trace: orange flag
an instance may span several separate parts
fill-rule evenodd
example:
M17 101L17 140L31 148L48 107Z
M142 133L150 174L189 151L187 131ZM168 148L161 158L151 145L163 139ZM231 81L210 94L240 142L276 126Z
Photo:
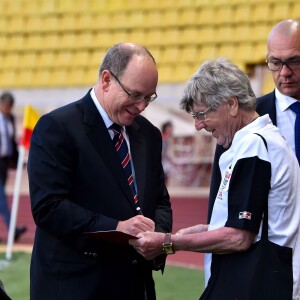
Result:
M31 106L27 105L25 108L24 120L23 121L23 135L20 144L21 145L27 149L29 149L30 145L30 141L33 130L40 116L38 114Z

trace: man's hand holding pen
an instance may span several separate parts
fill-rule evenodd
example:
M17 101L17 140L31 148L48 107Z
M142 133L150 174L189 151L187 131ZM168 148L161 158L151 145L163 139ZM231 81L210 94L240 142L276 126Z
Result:
M116 230L121 231L125 233L130 234L134 236L136 236L140 233L144 232L149 231L153 232L155 228L155 223L150 219L142 215L138 215L136 216L124 221L120 221L117 226Z

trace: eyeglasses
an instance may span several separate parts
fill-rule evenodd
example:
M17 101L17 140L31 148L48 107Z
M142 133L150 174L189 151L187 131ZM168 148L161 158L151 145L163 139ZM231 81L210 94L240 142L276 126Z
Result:
M274 71L281 71L284 65L291 70L293 70L300 69L300 59L297 59L293 60L284 61L276 60L266 60L267 65L269 69L269 70Z
M115 74L110 71L109 71L113 77L118 83L126 94L128 95L128 99L135 103L139 103L143 101L145 101L148 105L151 101L152 102L157 98L157 94L155 93L151 95L145 96L138 93L132 93L128 91L127 90L123 85Z
M209 107L204 111L202 112L193 112L191 109L191 114L194 119L198 119L200 121L205 121L206 117L207 114L212 111L212 107L211 106Z

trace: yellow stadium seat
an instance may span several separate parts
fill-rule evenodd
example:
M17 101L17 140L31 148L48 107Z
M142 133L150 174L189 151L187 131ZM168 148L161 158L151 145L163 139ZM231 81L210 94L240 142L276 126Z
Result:
M38 66L44 68L49 68L53 67L56 62L56 56L54 52L55 51L45 51L41 53L39 57Z
M11 34L8 38L7 44L5 46L6 49L9 50L20 51L18 50L23 49L25 42L25 36L22 34Z
M77 16L76 20L77 24L77 28L81 30L91 30L93 29L93 25L92 27L94 21L93 18L94 16L91 14L87 14L89 13L83 14L83 13L78 16Z
M35 86L44 87L51 87L53 86L51 83L53 76L51 69L47 69L43 68L44 69L37 69L34 74L34 80Z
M205 26L200 29L199 32L198 36L195 37L195 39L204 44L207 43L215 43L216 33L216 27L212 26Z
M236 24L237 22L237 24L241 22L243 23L252 22L253 6L248 4L239 4L236 8L233 19Z
M163 30L159 29L151 29L153 30L148 30L146 33L146 38L144 44L147 46L160 46L165 45L165 40L166 36Z
M10 69L6 69L5 71L4 69L2 73L1 71L0 82L0 86L3 87L7 87L11 88L19 86L18 85L18 79L17 77L18 73L16 70Z
M42 41L43 39L43 44L41 46L42 49L53 49L53 50L57 49L60 45L61 40L60 39L61 35L55 32L53 33L48 33L44 35L43 34Z
M233 63L236 55L236 47L235 45L231 43L232 44L222 44L220 45L222 46L218 47L217 56L220 57L225 57L233 61Z
M231 23L234 21L234 6L230 5L230 3L225 4L227 5L218 6L216 10L216 24L221 25Z
M292 7L290 3L286 2L282 2L280 3L274 3L274 4L271 15L271 20L275 21L277 22L290 17ZM299 17L300 13L300 11L298 15Z
M97 13L109 12L109 7L111 2L115 2L114 1L100 0L91 0L87 1L80 1L80 3L83 2L85 2L85 4L81 3L84 7L82 11L92 12ZM127 2L134 1L132 0L131 0Z
M6 49L7 45L7 44L9 41L9 36L5 34L0 34L0 49Z
M239 43L236 47L236 52L235 59L238 61L243 61L247 62L251 61L253 54L254 50L254 46L248 40L247 42L241 43Z
M84 32L70 34L68 35L73 35L69 37L70 39L70 46L72 46L68 48L73 49L77 49L90 48L94 47L94 42L95 34L94 34L90 31L82 31ZM72 40L74 37L75 41L73 45L72 44Z
M191 7L183 9L180 15L179 21L179 25L185 26L189 26L190 25L195 26L196 22L196 20L198 17L198 13L196 9L194 8L189 8Z
M24 32L25 24L25 18L22 16L18 15L14 15L7 19L7 21L5 25L4 26L6 27L1 27L6 29L6 32L13 33L22 33Z
M173 66L170 64L162 64L158 65L158 69L159 79L158 77L159 82L167 83L169 82L173 82L172 77L173 79Z
M204 60L205 60L209 59L214 58L217 56L217 46L214 44L209 44L207 45L203 45L200 49L200 53L199 58L201 64Z
M194 26L195 27L188 27L183 30L179 42L184 45L185 44L197 44L201 42L202 42L202 38L200 29L198 27Z
M130 23L128 22L129 18L129 14L127 12L123 11L120 11L112 13L111 18L111 23L110 27L114 29L125 29L129 27L130 27Z
M25 69L20 69L18 72L17 78L18 82L18 85L24 88L29 88L34 87L35 84L34 79L34 74L35 70L30 68L23 68Z
M216 15L215 8L211 6L203 6L205 7L201 7L198 17L196 21L196 24L201 25L211 25L215 24L216 20Z
M179 10L173 7L173 9L169 9L164 11L162 18L162 20L161 24L157 24L160 25L163 27L177 26L178 24L180 15L179 14Z
M99 68L97 67L89 67L86 71L86 78L90 84L88 85L93 85L97 83L99 76L98 78L99 74L98 76Z
M79 36L79 35L75 33L75 31L71 32L67 32L59 34L59 39L57 45L55 45L55 48L60 49L72 49L78 46L82 46L82 41Z
M31 33L33 34L29 34L27 40L26 38L26 43L24 44L24 48L28 50L38 50L45 49L45 35L40 34L36 33Z
M165 47L165 48L162 54L161 63L165 64L172 63L170 64L174 64L178 63L181 52L181 51L180 47L176 46L168 46L170 47Z
M140 24L143 23L143 27L147 28L151 28L154 26L160 27L162 22L163 22L163 14L161 10L153 10L145 12L145 13L140 21ZM131 29L134 29L133 25ZM131 24L132 26L133 24L132 23ZM131 18L130 19L131 21Z
M177 82L184 82L188 81L193 74L196 70L194 69L193 65L187 64L176 64L174 67L174 72L172 77L172 81Z
M82 13L83 12L88 11L89 7L89 1L78 1L77 0L76 5L73 0L58 0L56 1L57 9L56 7L57 12L64 14L65 13L74 13L78 12ZM100 3L100 0L99 1Z
M111 31L105 30L103 31L99 31L94 34L93 35L93 39L91 44L92 48L97 49L98 47L101 48L108 48L112 46L113 44L113 35Z
M38 52L31 51L29 52L24 52L21 56L20 66L23 68L32 68L36 66L37 66L38 62L40 61L39 56L37 53Z
M183 63L196 63L200 62L200 50L199 46L195 45L187 45L183 47L179 58L179 61Z
M251 30L251 35L248 37L250 41L257 42L266 42L271 29L272 29L272 24L258 23L253 26Z
M149 49L157 64L159 64L163 62L163 47L151 47L151 49Z
M101 48L103 49L97 49L92 51L90 55L88 63L89 63L89 66L95 69L97 73L104 58L108 49L107 49ZM95 76L97 75L96 73Z
M87 64L91 64L91 61L92 51L89 51L85 49L83 50L77 50L72 52L72 60L71 65L75 67L85 67L89 65Z
M256 3L254 6L253 18L253 22L260 22L260 21L264 22L268 20L268 16L270 16L271 10L271 3Z
M112 34L112 43L115 44L126 42L128 41L129 37L129 31L125 30L115 30Z
M237 24L235 27L235 31L233 36L232 37L232 41L237 42L248 42L250 37L253 35L252 29L251 25L247 23L248 24Z
M40 17L42 24L41 23L42 28L40 30L47 33L50 32L58 32L63 29L60 27L64 25L62 21L63 20L64 20L63 18L59 18L57 14L52 14L54 15L46 15L45 17L41 16Z
M149 27L149 24L146 24L146 22L145 18L146 12L141 10L135 10L130 13L128 23L130 23L132 29L137 29L147 27ZM161 24L156 24L159 25Z
M61 51L57 52L55 59L55 64L60 67L72 67L73 63L73 52L69 50L63 50L65 51Z
M69 71L67 68L63 68L59 67L60 68L56 68L51 71L51 79L49 83L50 86L54 87L58 87L65 86L68 79Z
M14 52L8 52L4 57L2 67L6 69L12 68L13 69L17 68L19 66L20 60L20 55L18 53Z
M295 4L294 2L291 10L291 18L300 19L300 2L297 0L296 2L295 0Z
M144 29L138 28L137 29L133 29L129 31L129 35L128 37L130 42L133 42L139 44L145 44L146 35L146 31Z
M263 63L265 62L266 58L267 51L267 47L265 42L260 43L256 44L254 48L253 59L256 64Z
M57 24L53 24L53 26L58 32L63 31L73 31L77 29L78 19L78 17L74 14L64 14L57 20L56 21L53 17L53 22L57 21Z
M174 28L170 27L172 28L166 28L163 32L163 37L162 41L163 45L178 45L182 43L182 38L181 40L182 35L182 31L178 28Z
M215 35L216 41L217 41L221 43L224 42L232 42L232 37L233 39L235 29L234 26L229 25L225 25L223 26L219 26L216 32L216 37Z
M48 24L47 19L45 16L42 20L42 17L39 15L31 15L26 18L26 24L25 22L24 30L29 33L40 32L38 31L44 32L50 30L54 30L52 29L56 27L50 26Z

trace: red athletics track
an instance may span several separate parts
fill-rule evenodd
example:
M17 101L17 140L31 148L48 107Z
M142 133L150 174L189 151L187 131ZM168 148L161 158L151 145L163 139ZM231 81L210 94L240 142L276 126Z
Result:
M177 195L176 196L171 194L171 200L173 211L173 231L174 233L181 228L191 226L200 223L206 223L207 197L196 193L187 196ZM31 214L30 207L30 201L28 193L27 178L24 178L22 183L21 194L19 204L17 223L19 225L23 225L27 226L27 231L16 244L16 246L27 245L32 245L34 237L35 227ZM174 265L191 267L196 268L203 268L203 254L188 252L177 252L176 254L168 256L167 263ZM2 240L7 238L7 232L2 218L0 218L0 237ZM10 178L10 186L8 186L9 202L11 204L13 187L13 175Z

